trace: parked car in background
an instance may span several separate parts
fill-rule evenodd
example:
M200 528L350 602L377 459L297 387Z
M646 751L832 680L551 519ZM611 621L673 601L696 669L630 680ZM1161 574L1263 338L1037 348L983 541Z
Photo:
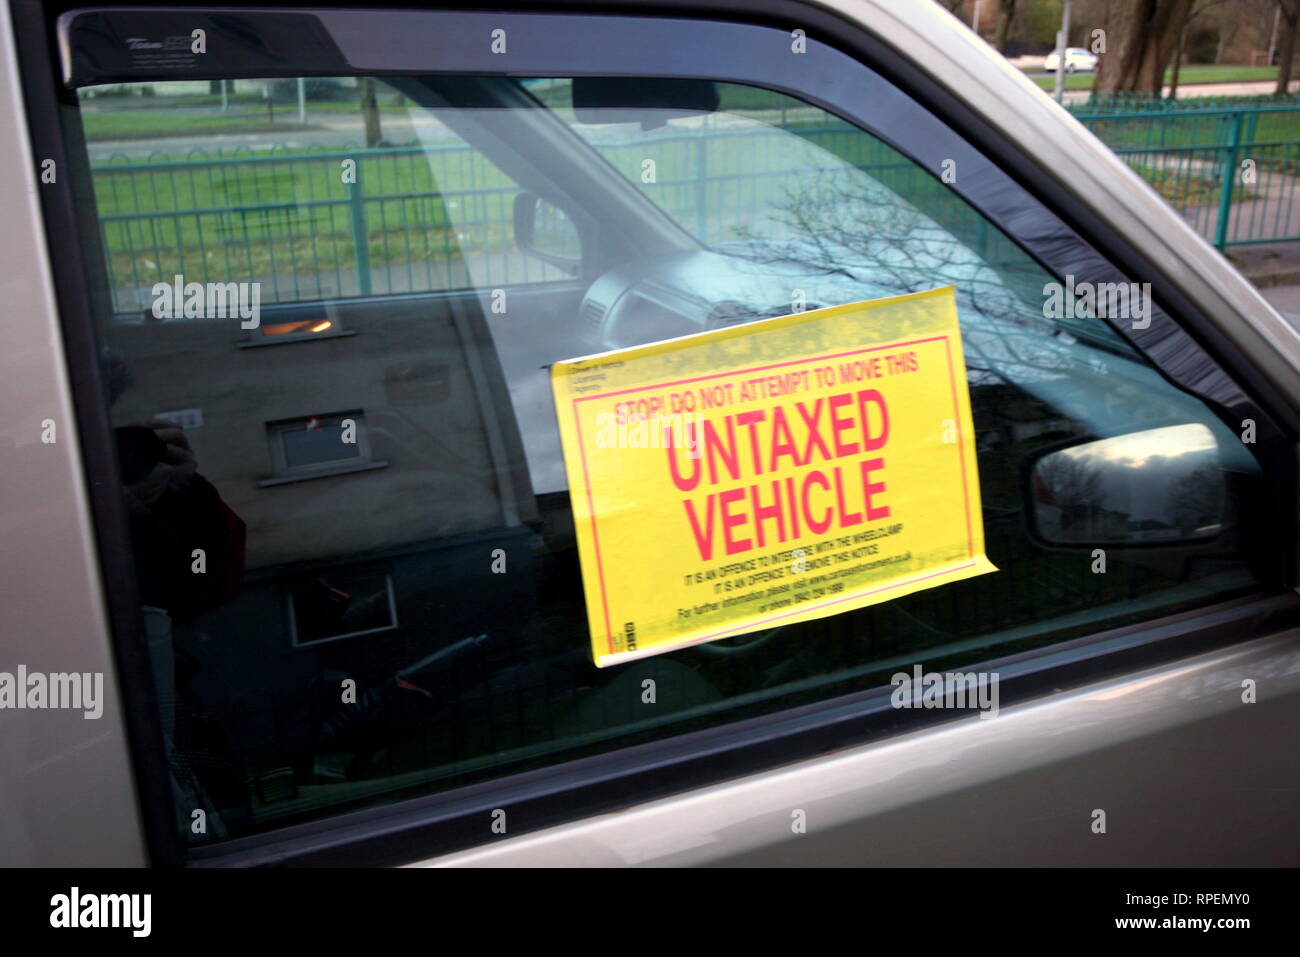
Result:
M1067 48L1065 52L1065 72L1069 73L1082 72L1094 72L1097 68L1099 61L1099 57L1083 48ZM1055 50L1046 57L1044 64L1044 71L1055 72L1060 69L1061 57L1059 50Z

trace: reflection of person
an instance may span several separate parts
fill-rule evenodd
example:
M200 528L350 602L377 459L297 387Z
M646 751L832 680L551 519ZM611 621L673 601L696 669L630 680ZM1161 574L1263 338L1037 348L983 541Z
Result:
M116 428L114 432L141 602L144 606L145 634L168 752L179 829L187 840L192 839L189 814L196 807L208 811L209 835L220 838L227 833L222 817L245 804L246 797L239 783L239 764L221 731L207 715L191 689L200 666L176 638L185 633L184 623L235 598L242 584L246 525L222 500L215 487L197 472L197 460L182 429L174 423L155 419ZM100 361L111 406L131 384L132 376L124 354L105 348Z
M174 621L183 621L223 604L237 596L243 576L245 525L222 500L214 486L197 472L197 461L181 428L164 420L151 420L115 429L121 475L129 508L131 533L142 602L167 610Z
M134 498L146 505L153 505L168 488L185 489L196 473L197 463L182 429L173 423L162 420L150 420L139 424L119 428L116 432L124 482Z
M119 465L127 505L141 602L167 611L173 622L185 621L235 598L243 580L245 523L224 503L215 487L198 473L196 458L183 431L176 423L155 419L115 428ZM126 356L116 349L104 348L100 361L110 407L132 385L133 377Z

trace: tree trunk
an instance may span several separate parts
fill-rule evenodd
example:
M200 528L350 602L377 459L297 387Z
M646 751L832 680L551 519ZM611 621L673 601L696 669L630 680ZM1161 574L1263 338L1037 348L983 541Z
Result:
M1233 18L1223 23L1226 18L1221 16L1218 28L1218 40L1214 64L1221 64L1228 48L1234 41L1239 31L1241 23L1239 19Z
M372 148L378 145L382 139L380 119L373 78L365 77L361 79L360 102L364 122L366 148Z
M1300 0L1278 0L1281 11L1280 24L1280 35L1278 43L1278 80L1274 96L1286 96L1292 75L1297 36L1297 28L1300 23Z
M1173 60L1169 89L1167 96L1171 101L1176 98L1186 33L1186 24L1183 29L1179 31L1178 40Z
M998 0L997 20L995 28L994 47L1005 56L1011 27L1015 13L1017 0Z
M1097 92L1143 92L1159 96L1162 90L1165 70L1173 55L1194 0L1109 0L1106 7L1105 23L1108 53L1102 59L1094 88Z

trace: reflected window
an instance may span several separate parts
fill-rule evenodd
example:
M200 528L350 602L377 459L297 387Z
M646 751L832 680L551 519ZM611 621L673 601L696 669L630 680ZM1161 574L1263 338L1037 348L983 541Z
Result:
M260 483L265 485L387 466L386 462L371 462L365 415L360 410L270 423L266 426L275 476Z

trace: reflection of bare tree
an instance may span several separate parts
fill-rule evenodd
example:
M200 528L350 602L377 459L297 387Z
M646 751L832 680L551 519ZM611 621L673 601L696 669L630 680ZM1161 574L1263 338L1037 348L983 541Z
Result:
M1121 532L1127 516L1102 508L1101 470L1087 455L1068 455L1059 452L1044 457L1035 470L1035 479L1040 506L1057 507L1057 537L1067 541L1097 540L1110 537L1110 533Z
M1099 504L1103 494L1101 470L1095 466L1090 456L1076 456L1058 453L1044 457L1038 465L1036 473L1053 502L1064 510L1068 508L1092 506Z
M1055 510L1055 529L1049 522L1045 528L1049 537L1064 541L1097 541L1120 540L1128 536L1129 512L1106 507L1109 503L1103 480L1104 462L1091 457L1058 453L1044 457L1036 466L1034 480L1041 524L1044 518L1044 506Z
M823 171L809 176L797 192L788 190L774 218L783 237L751 246L746 254L763 263L815 268L827 276L883 289L880 294L901 294L952 284L957 287L968 354L967 362L973 373L992 373L1002 378L1057 378L1075 364L1058 339L1059 325L1044 316L1041 295L1042 271L1033 275L1037 297L1017 296L1003 275L953 234L892 191L867 178L859 169Z
M1044 403L1041 411L1002 400L979 403L975 412L986 435L1006 436L1006 442L1079 425L1091 427L1180 415L1171 395L1143 388L1141 377L1126 375L1113 358L1133 359L1133 351L1100 319L1082 317L1070 319L1049 313L1044 282L1052 278L946 188L919 171L909 180L892 168L866 170L852 166L808 172L769 206L769 220L738 232L744 241L722 250L747 259L762 268L808 279L808 300L837 303L926 290L949 283L955 287L970 386L1009 386ZM743 304L761 316L766 304ZM1031 421L1039 428L1021 428Z
M1196 529L1217 526L1222 520L1223 491L1222 472L1214 465L1203 465L1186 475L1173 486L1167 511L1171 524L1176 525L1184 538L1191 537Z

